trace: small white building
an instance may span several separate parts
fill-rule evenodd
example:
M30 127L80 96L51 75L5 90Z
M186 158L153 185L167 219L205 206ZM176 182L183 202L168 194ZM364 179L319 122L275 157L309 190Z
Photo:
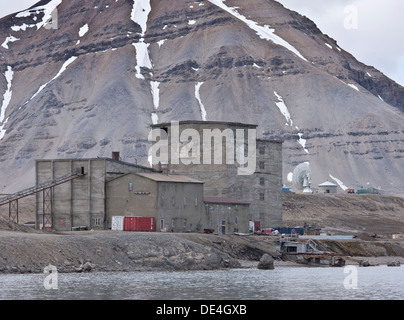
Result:
M327 180L327 181L323 183L318 186L319 190L319 193L332 194L336 194L338 186L336 184L332 183Z

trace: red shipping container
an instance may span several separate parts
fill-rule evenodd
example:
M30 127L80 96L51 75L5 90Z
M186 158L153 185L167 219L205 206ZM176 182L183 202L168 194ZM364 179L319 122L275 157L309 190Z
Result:
M151 217L125 217L124 222L124 231L149 232L155 232L155 219Z

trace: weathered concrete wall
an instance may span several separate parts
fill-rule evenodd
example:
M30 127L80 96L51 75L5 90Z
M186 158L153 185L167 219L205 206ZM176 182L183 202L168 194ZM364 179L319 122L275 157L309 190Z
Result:
M105 229L106 215L105 203L106 193L105 182L129 172L153 172L153 169L105 158L96 158L94 159L49 160L40 160L36 161L36 185L67 175L73 172L78 168L84 168L85 176L79 178L55 187L53 191L53 225L56 230L65 231L69 231L74 227L85 226L91 229ZM42 226L43 206L43 194L39 192L36 196L36 218L38 227Z
M249 205L245 204L225 204L211 203L207 202L205 205L205 211L207 215L209 220L209 224L210 228L215 230L215 233L220 234L233 234L234 232L247 233L249 232L249 222L252 218L250 211Z
M234 146L234 164L226 164L226 141L224 137L220 146L223 155L222 164L214 164L213 155L218 150L213 150L213 138L212 142L212 164L205 164L203 159L203 142L204 130L219 130L225 135L225 130L233 131L233 137L237 136L237 130L244 130L245 157L248 155L248 129L255 129L256 125L249 125L233 123L215 122L184 121L179 123L178 129L179 137L173 136L173 130L170 124L156 125L152 128L162 128L168 132L168 153L170 162L168 167L169 173L183 174L204 182L205 196L222 197L228 197L249 202L253 221L261 221L261 227L277 227L282 225L282 141L256 140L256 165L255 173L251 175L239 175L238 170L241 166L238 162L236 146ZM172 163L171 144L174 139L181 139L181 134L187 129L193 129L197 131L202 141L199 141L200 155L199 161L201 165L189 164L185 160L192 161L192 156L188 159L179 159L179 164ZM179 145L179 151L190 142L186 142Z
M234 141L237 136L236 129L244 130L244 142L247 146L248 136L248 129L255 129L256 125L231 124L224 122L209 122L185 121L179 123L178 127L171 127L172 124L155 126L166 129L168 133L168 148L169 172L173 174L183 174L204 182L205 195L219 197L228 197L229 176L228 172L229 168L237 168L240 166L237 161L236 154L236 147ZM178 141L179 158L178 159L173 152L172 141ZM221 141L217 141L210 136L215 132L222 136ZM187 134L191 129L198 133L197 137L188 137ZM188 138L195 142L187 157L185 151L191 147ZM227 141L232 145L227 155ZM222 154L222 157L216 161L214 156ZM231 158L234 164L228 164L227 158ZM192 157L195 153L198 157ZM159 169L157 165L153 168ZM176 131L176 129L178 129L178 137ZM205 147L208 143L209 147ZM210 157L206 156L210 153Z
M107 187L106 209L107 213L107 225L110 229L112 221L112 216L127 216L150 217L156 218L156 231L171 231L180 232L200 230L207 227L207 220L203 204L203 183L185 183L156 181L134 174L128 174L108 182ZM133 189L128 188L130 183L133 185Z
M106 202L107 229L111 228L113 216L152 217L157 218L157 209L156 205L157 201L157 183L149 179L133 174L127 174L119 178L109 181L106 186L107 193ZM133 190L130 190L129 183L133 184Z
M53 190L53 199L52 204L53 208L53 222L55 230L70 230L74 227L85 226L89 228L104 229L104 223L105 203L104 205L105 191L104 185L105 179L105 160L98 160L89 159L87 160L49 160L37 161L36 180L37 185L66 175L73 172L78 168L84 168L85 176L57 186ZM37 220L41 225L41 218L43 210L43 194L38 192L37 196L36 207Z
M282 143L277 141L257 140L257 169L253 183L254 189L253 193L255 198L250 207L254 219L258 219L261 223L261 227L277 227L282 225L282 160Z
M193 183L176 183L158 182L158 213L157 226L159 231L162 226L167 231L175 230L175 232L200 231L208 227L208 220L204 209L203 196L203 184Z

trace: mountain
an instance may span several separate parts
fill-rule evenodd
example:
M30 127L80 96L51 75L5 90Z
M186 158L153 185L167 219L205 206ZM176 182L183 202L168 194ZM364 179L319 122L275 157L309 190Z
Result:
M379 186L389 193L404 196L404 89L379 71L358 61L334 40L322 33L312 21L272 0L209 0L200 1L178 0L174 1L140 0L44 0L24 11L0 19L0 192L15 192L34 183L35 159L99 157L110 157L113 151L119 151L124 161L148 165L150 124L175 120L210 120L244 122L259 125L259 138L284 139L284 181L286 185L295 166L308 161L313 169L313 186L328 180L336 182L342 187Z

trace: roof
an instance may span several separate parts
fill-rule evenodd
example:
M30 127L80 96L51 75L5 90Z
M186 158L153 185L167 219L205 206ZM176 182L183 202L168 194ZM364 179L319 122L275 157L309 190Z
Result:
M248 205L251 203L244 201L242 201L230 198L222 197L204 197L204 202L208 203L225 204L235 204L244 205Z
M165 174L151 173L133 173L136 175L158 182L163 182L184 183L196 183L203 184L204 182L194 179L191 178L187 176L181 175L174 175L170 174L170 175Z
M319 187L338 187L337 185L328 181L325 182L319 185Z

